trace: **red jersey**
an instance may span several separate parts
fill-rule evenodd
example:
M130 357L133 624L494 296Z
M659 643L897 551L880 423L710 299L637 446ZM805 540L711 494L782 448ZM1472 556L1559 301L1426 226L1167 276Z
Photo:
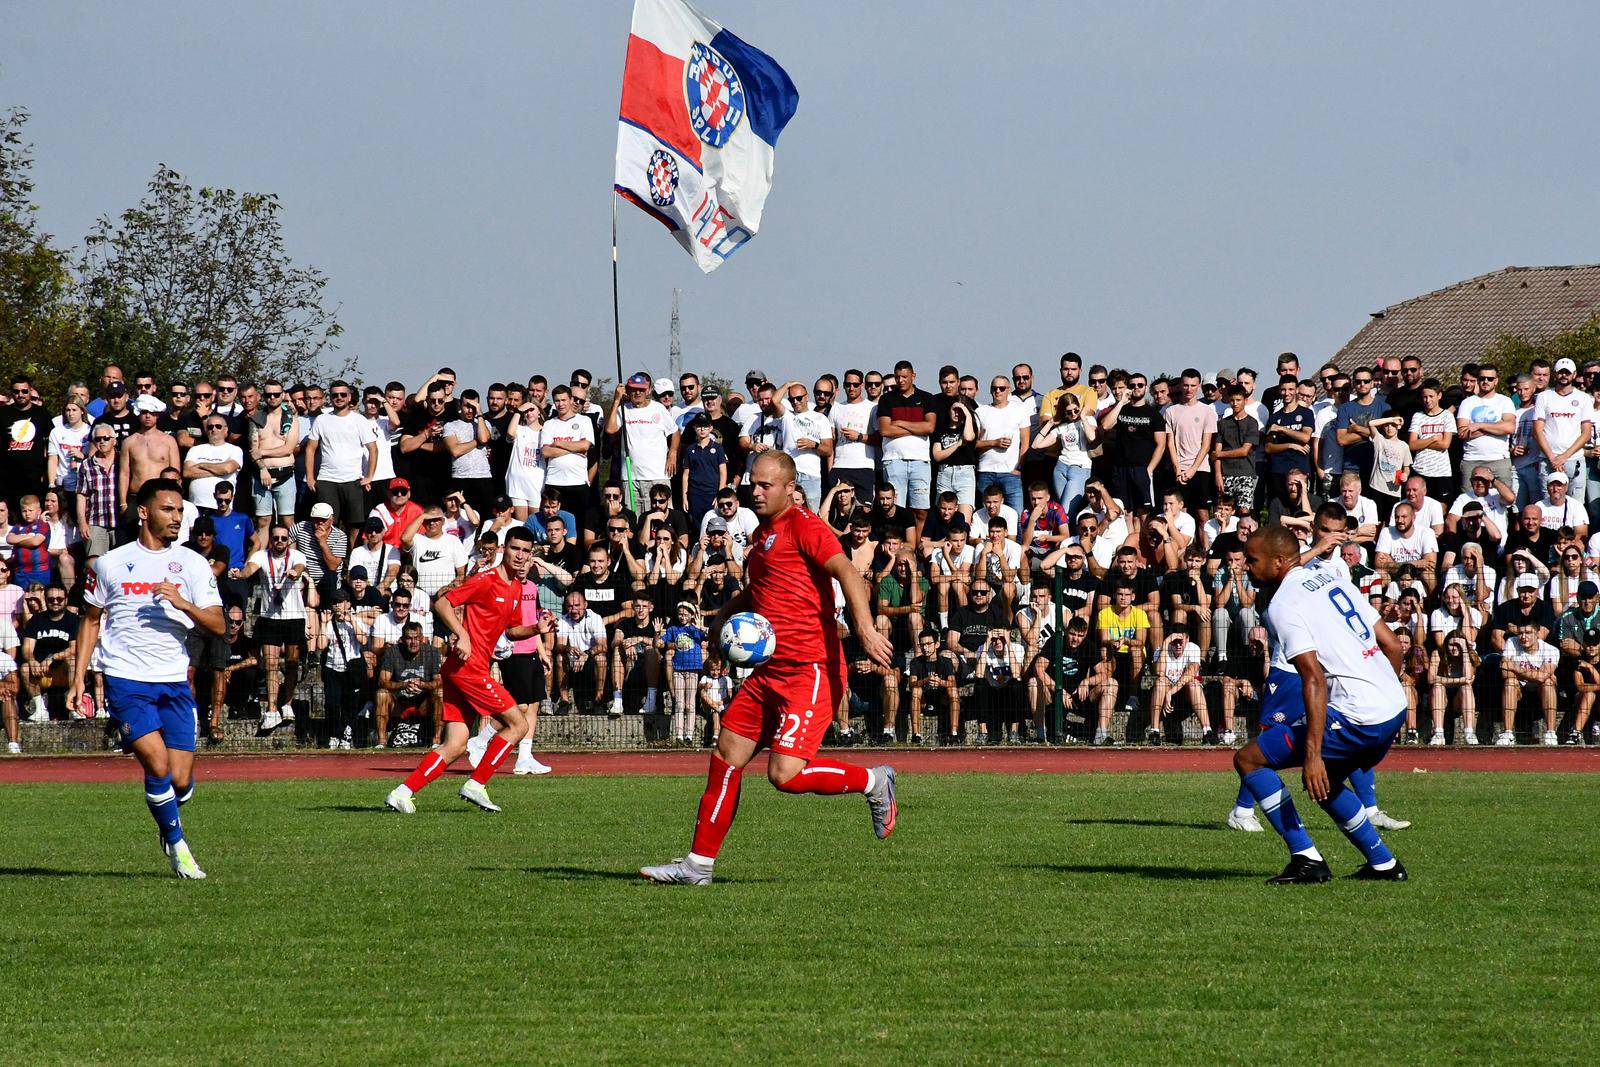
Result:
M444 598L457 608L472 646L471 658L464 663L453 651L445 665L445 670L450 673L462 672L486 675L497 643L508 627L522 624L522 584L502 578L499 567L477 574L444 594Z
M793 505L775 519L762 522L750 537L745 563L753 610L771 621L778 643L770 663L781 666L842 662L842 648L837 626L833 580L823 565L842 550L837 536L818 516L806 508Z

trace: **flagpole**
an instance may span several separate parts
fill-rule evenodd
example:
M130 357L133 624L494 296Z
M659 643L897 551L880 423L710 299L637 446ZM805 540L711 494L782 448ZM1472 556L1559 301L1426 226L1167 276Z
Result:
M620 331L619 285L618 278L617 196L614 190L611 199L611 253L614 337L617 373L616 384L618 389L622 389L626 380L623 365ZM620 472L618 477L623 493L625 506L638 513L633 496L633 487L628 454L628 440L625 411L619 411Z

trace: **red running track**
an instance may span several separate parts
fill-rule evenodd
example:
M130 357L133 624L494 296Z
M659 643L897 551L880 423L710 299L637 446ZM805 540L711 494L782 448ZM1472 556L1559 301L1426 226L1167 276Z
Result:
M1231 771L1231 749L1033 749L1021 747L996 749L874 749L833 751L834 755L865 764L887 762L906 773L1081 773ZM200 756L196 765L204 781L251 781L293 779L388 779L407 775L420 759L421 750L352 753ZM1600 748L1439 749L1395 749L1381 767L1387 773L1438 771L1600 772ZM706 768L706 752L546 752L542 755L560 775L702 775ZM127 781L135 772L132 757L110 755L22 757L0 761L0 784ZM757 774L765 769L762 756L750 768ZM456 767L465 774L465 760Z

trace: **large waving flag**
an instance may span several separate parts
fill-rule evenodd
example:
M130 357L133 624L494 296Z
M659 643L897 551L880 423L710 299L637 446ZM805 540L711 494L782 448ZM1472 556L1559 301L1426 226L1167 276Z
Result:
M798 92L784 70L772 59L680 0L636 0L625 64L616 159L615 191L666 225L707 274L757 233L770 187L776 141L798 106Z

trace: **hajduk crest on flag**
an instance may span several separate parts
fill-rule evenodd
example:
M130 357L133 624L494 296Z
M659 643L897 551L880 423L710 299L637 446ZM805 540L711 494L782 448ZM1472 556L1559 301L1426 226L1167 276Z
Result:
M616 153L615 191L666 225L704 273L709 273L757 233L770 187L776 141L798 106L798 92L784 70L771 58L680 0L636 0L625 64Z

